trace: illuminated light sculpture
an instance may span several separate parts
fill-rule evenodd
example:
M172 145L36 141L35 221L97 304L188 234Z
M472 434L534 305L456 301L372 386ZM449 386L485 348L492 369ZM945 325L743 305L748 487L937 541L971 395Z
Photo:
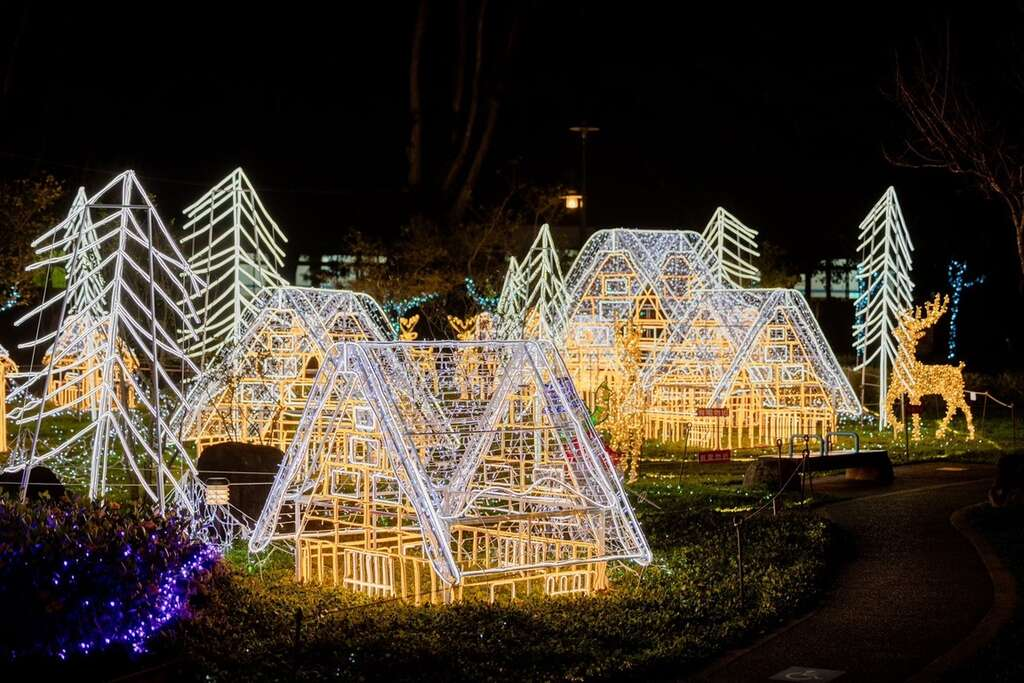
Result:
M902 398L905 392L910 403L920 405L922 397L930 395L940 395L946 404L946 413L936 429L936 437L941 438L947 430L957 410L961 411L965 417L969 438L974 439L974 429L971 411L964 397L965 391L962 361L958 366L924 364L916 359L917 343L948 309L949 297L943 298L937 293L933 300L920 306L910 308L901 315L900 325L896 330L898 348L885 402L887 408L893 408ZM913 439L921 438L921 415L914 413L913 418ZM897 434L904 428L897 408L890 419Z
M760 272L752 260L760 256L756 239L758 232L744 224L722 207L718 207L702 233L705 245L702 255L706 261L717 265L719 278L741 287L756 286L761 280Z
M620 461L626 480L631 483L638 479L640 457L645 438L645 418L650 405L650 393L640 379L644 364L640 327L633 319L617 323L614 331L616 351L623 371L614 396L603 402L610 415L603 423L603 428L610 436L610 446L620 454ZM597 405L602 404L601 397L597 396Z
M893 187L889 187L859 226L859 245L860 263L858 273L861 294L854 304L857 314L853 328L855 349L858 355L858 364L854 369L862 371L862 386L861 401L865 402L866 371L869 366L877 364L879 371L878 413L880 430L888 424L888 406L884 399L888 394L888 384L896 356L896 333L902 313L912 306L914 285L910 277L913 246Z
M521 333L522 325L525 318L525 310L527 294L525 281L521 266L515 257L511 255L496 310L499 322L499 334L501 338L506 339L514 338Z
M108 324L105 318L87 309L67 316L62 327L63 331L54 344L45 351L42 360L42 366L50 368L50 379L47 390L52 405L72 411L88 411L94 420L101 409L102 394L95 389L104 382L104 367L96 365L102 358L102 351L109 343ZM112 365L109 383L128 409L136 408L136 394L127 376L137 372L139 368L138 359L124 339L117 339L114 344L123 362ZM51 365L51 357L56 358ZM23 393L20 387L17 394Z
M498 310L502 317L503 338L515 339L528 338L552 339L564 315L566 300L565 284L558 253L555 247L548 224L543 224L523 260L517 263L511 263L506 277ZM506 303L506 289L508 294Z
M315 381L307 407L249 543L250 551L259 552L276 539L295 542L297 578L343 586L372 596L414 602L448 602L474 596L492 601L514 599L534 591L550 595L587 594L607 587L606 563L613 561L651 562L651 552L611 464L554 346L547 342L349 342L334 346ZM430 378L419 371L418 357L429 355L436 372ZM470 355L478 372L469 378L463 373Z
M89 497L102 498L107 490L107 470L110 457L122 459L135 475L144 492L164 509L170 487L176 503L191 508L167 459L175 458L183 470L195 470L188 453L165 417L170 407L185 401L176 378L197 368L176 343L173 333L180 329L193 334L196 315L190 300L204 283L193 273L132 170L121 173L63 221L33 242L43 259L30 268L63 267L69 276L66 289L48 298L19 321L51 312L57 313L58 327L21 347L34 347L68 338L66 344L55 343L44 368L29 375L18 390L25 392L26 402L11 412L19 424L35 423L36 436L42 420L67 408L93 401L96 419L42 454L35 438L30 449L17 449L5 465L8 471L23 469L25 478L34 465L59 455L80 444L87 444L90 455ZM80 376L55 388L51 382L54 368L98 333L104 342L79 355ZM81 289L103 282L98 298L77 316L67 311L69 303L82 300ZM78 384L92 387L69 406L53 406L56 394ZM78 257L93 252L99 260L94 270L86 274L78 268ZM126 360L126 350L148 369L139 373ZM124 391L131 390L137 406L130 411ZM84 324L73 337L68 336L71 325ZM144 467L154 470L155 485L144 472ZM69 233L70 224L79 226Z
M598 231L588 241L567 275L568 306L565 321L559 333L566 363L580 394L588 405L597 405L602 391L629 398L644 407L645 438L680 442L688 431L691 445L730 448L773 444L775 439L802 433L823 433L835 427L839 414L859 414L857 399L802 295L794 290L740 289L723 282L698 233L687 231L618 229ZM616 344L616 327L627 322L639 331L640 377L630 370ZM698 415L710 408L727 408L727 416Z
M189 355L195 358L208 358L241 334L244 317L253 299L262 288L287 284L277 271L284 263L284 253L281 243L287 242L287 238L270 216L243 170L238 167L183 211L187 220L182 229L188 233L181 241L184 249L190 250L189 263L193 272L207 280L208 284L193 301L203 323L200 329L200 339L188 347Z
M16 364L3 346L0 346L0 452L6 452L8 448L7 421L7 411L6 406L8 391L8 376L12 374L17 373L18 369Z
M488 312L482 312L464 320L452 315L447 315L447 320L454 333L457 340L464 341L488 341L496 338L494 318Z
M949 336L947 346L947 360L955 361L958 338L958 322L961 297L964 290L984 283L986 279L984 275L968 280L966 276L967 266L965 262L952 259L948 267L947 274L947 280L952 290L952 294L949 306L950 317L949 322Z
M403 317L399 319L399 339L403 341L415 341L418 337L418 333L415 329L420 318L419 314L416 314L408 318Z
M265 288L253 299L243 321L241 337L226 346L207 367L188 392L188 400L175 420L180 425L184 440L196 443L198 453L210 445L230 441L269 445L284 450L294 434L315 376L330 348L339 341L360 340L393 340L395 336L382 310L369 295L353 292L288 286Z

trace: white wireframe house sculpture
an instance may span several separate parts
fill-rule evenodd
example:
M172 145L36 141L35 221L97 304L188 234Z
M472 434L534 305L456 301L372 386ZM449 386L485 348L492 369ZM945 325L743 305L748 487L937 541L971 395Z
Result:
M417 603L451 601L474 595L493 601L536 591L548 594L587 594L607 585L606 564L616 559L648 564L652 556L611 464L557 353L549 342L349 342L335 346L316 379L305 414L249 543L256 552L275 539L294 540L298 578L340 585L375 596L399 598Z
M277 269L283 266L284 252L281 245L287 238L270 216L243 170L238 167L184 211L187 220L182 229L188 232L181 240L183 249L190 252L189 262L194 273L208 280L208 285L193 300L201 318L200 339L188 348L189 355L195 358L206 358L214 354L227 343L238 338L243 330L244 318L255 296L263 287L287 284Z
M854 346L858 354L858 364L855 369L862 370L862 401L866 402L865 387L868 383L865 370L872 365L878 365L878 390L877 401L880 430L888 424L888 407L885 402L891 372L900 369L896 366L897 348L896 334L903 313L913 307L913 283L910 277L913 246L894 188L890 186L859 226L859 242L858 249L861 259L858 274L861 294L855 302ZM904 377L903 384L909 383L910 377Z
M719 271L719 278L741 287L756 286L760 281L760 272L752 261L759 256L757 241L757 231L745 225L734 216L722 207L718 207L702 233L705 244L704 256L707 263L716 263Z
M184 441L196 442L197 452L212 444L233 441L275 446L283 451L291 441L314 378L330 348L339 341L395 339L394 332L381 308L368 294L288 286L265 288L254 298L245 314L240 337L224 347L191 388L180 419Z
M170 406L184 401L177 377L197 369L179 347L173 335L178 328L194 334L195 312L190 302L203 283L191 270L133 171L123 172L33 243L42 259L31 268L63 267L68 274L67 288L47 299L21 319L56 311L57 328L22 346L35 348L56 341L43 369L30 373L19 388L27 400L11 413L19 424L35 423L31 449L17 449L5 465L8 471L23 469L23 487L32 466L66 452L79 444L87 444L90 455L89 497L102 498L107 489L108 460L121 460L134 474L143 490L164 509L169 489L183 506L190 507L167 460L175 456L184 472L192 469L191 459L166 418ZM40 453L39 433L42 420L62 410L88 403L93 406L95 419L56 446ZM78 376L56 387L52 381L54 369L75 353ZM68 406L53 406L57 394L78 385L91 387ZM78 261L95 257L95 265L87 272ZM126 358L132 357L148 368L141 373ZM135 410L129 408L125 393L129 390L137 403ZM102 343L82 349L82 343L99 338ZM82 293L99 289L92 302ZM80 311L68 311L75 302L82 302Z
M582 398L593 406L603 386L619 396L644 395L647 438L679 442L687 436L693 445L730 448L769 444L798 433L823 433L834 428L839 414L860 412L855 395L802 296L794 290L740 289L723 280L697 232L616 229L596 232L583 248L567 277L568 304L560 332L567 365ZM627 374L614 343L616 326L627 321L639 329L642 370L634 387L621 387ZM715 408L727 408L728 416L697 414Z

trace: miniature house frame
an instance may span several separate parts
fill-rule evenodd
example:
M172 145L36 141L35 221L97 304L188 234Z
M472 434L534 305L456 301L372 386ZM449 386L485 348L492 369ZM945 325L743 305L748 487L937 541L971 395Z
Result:
M8 376L17 372L17 366L4 347L0 345L0 452L8 451L7 416L6 404L8 393L7 386L9 381Z
M355 340L391 340L395 334L379 306L368 294L288 286L263 288L255 297L245 318L242 334L236 342L225 347L198 379L189 394L181 420L184 441L194 441L200 453L206 446L227 441L236 441L275 446L283 451L292 439L314 378L330 348L337 342Z
M639 381L625 392L646 392L645 437L673 442L688 438L693 446L723 448L768 445L796 434L833 431L839 414L861 412L855 395L801 294L795 290L741 289L722 279L699 234L688 231L615 229L596 232L586 244L567 276L567 307L558 329L569 370L583 399L592 406L602 385L616 389L625 375L614 341L616 324L629 320L639 328L642 369ZM711 408L727 408L726 415L709 415Z
M68 317L55 343L48 348L42 359L42 366L47 367L52 361L52 366L47 393L51 404L70 410L94 412L99 409L100 395L97 389L104 381L103 374L104 366L98 359L97 351L108 343L108 331L107 322L102 316L98 317L85 310ZM117 346L123 361L123 369L117 365L111 366L113 386L125 407L133 409L136 405L136 396L131 382L123 376L123 372L134 373L139 369L139 363L135 355L122 340L118 340Z
M250 550L259 552L275 539L295 541L297 578L342 586L376 596L415 602L446 602L474 595L492 601L538 592L546 594L588 594L607 586L606 563L617 560L649 564L652 555L611 463L552 343L544 341L358 342L339 344L332 349L315 381L305 413L250 540Z

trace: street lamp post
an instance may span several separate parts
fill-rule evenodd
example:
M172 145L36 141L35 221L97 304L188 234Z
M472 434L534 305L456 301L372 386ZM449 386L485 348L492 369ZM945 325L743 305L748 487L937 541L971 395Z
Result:
M569 128L570 132L580 135L581 143L581 199L579 204L580 212L580 227L581 231L580 242L586 238L587 226L587 207L589 200L587 192L587 158L586 151L588 135L599 131L598 127L589 126L585 123Z

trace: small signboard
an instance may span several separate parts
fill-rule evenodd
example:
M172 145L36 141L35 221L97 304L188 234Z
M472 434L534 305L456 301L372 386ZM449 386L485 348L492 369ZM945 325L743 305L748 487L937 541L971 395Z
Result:
M907 415L919 415L923 414L923 404L911 404L907 403L905 407Z
M698 451L698 462L701 464L723 462L729 462L731 459L731 449L722 449L718 450Z
M698 407L695 414L699 417L728 417L728 407Z

